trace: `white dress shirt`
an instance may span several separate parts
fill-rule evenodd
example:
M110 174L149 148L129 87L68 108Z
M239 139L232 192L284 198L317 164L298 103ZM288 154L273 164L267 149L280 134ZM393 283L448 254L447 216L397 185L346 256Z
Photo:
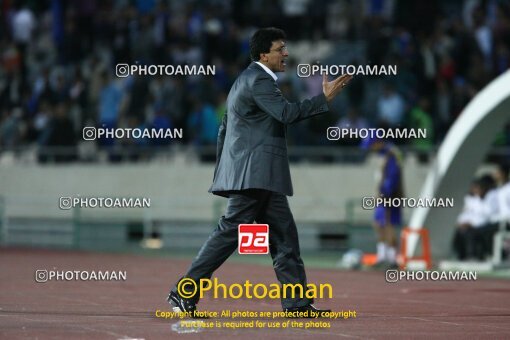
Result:
M268 67L261 63L257 61L254 63L256 63L264 69L274 80L275 82L278 79L275 73L271 71Z
M467 195L464 199L464 206L462 211L460 215L458 216L457 221L458 224L468 224L475 228L481 227L489 222L489 217L488 213L487 206L483 199L478 196Z
M510 222L510 182L509 182L504 185L498 189L499 214L499 215L502 221L503 220Z

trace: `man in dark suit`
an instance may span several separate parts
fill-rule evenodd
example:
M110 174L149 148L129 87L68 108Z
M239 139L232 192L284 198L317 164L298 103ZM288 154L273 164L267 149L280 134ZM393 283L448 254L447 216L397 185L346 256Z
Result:
M299 242L296 226L286 198L293 194L286 144L286 125L324 113L329 110L328 104L341 90L352 77L347 75L341 76L330 82L323 76L323 93L310 99L297 103L289 103L283 96L276 82L277 78L274 72L284 72L288 55L285 43L285 32L275 28L265 28L257 31L250 40L250 53L253 61L234 82L227 99L227 110L218 132L217 159L213 183L209 191L228 198L226 212L220 219L218 225L204 244L184 277L198 281L203 278L210 278L214 271L231 255L238 245L238 224L260 223L269 225L269 248L277 278L281 284L300 284L306 289L307 281L303 262L300 256ZM290 292L282 300L283 309L292 312L310 311L321 312L312 305L313 300L298 295L293 298ZM193 298L185 298L178 293L176 287L169 293L168 300L177 310L189 312L195 311L198 300L198 292Z

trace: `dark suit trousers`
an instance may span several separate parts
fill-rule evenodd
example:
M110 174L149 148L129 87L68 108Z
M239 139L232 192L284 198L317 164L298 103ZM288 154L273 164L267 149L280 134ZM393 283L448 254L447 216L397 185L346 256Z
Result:
M185 276L192 278L197 282L202 278L210 278L214 271L223 264L228 257L238 248L238 225L256 222L269 225L269 246L275 272L280 283L302 284L305 292L307 281L303 262L301 258L297 229L285 195L265 190L251 189L231 193L227 205L225 215L221 217L217 226L202 247ZM286 298L282 298L282 304L283 308L301 307L314 302L306 297L300 298L298 293L294 299L289 291ZM256 283L253 278L248 278L252 283Z

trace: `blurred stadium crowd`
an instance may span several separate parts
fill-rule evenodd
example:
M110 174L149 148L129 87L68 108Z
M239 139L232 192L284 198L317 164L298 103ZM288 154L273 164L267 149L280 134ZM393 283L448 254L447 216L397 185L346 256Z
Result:
M386 64L398 64L398 75L393 77L357 77L351 84L332 115L299 123L290 136L290 143L297 145L327 145L326 130L328 126L355 127L375 126L427 128L429 138L407 142L425 152L438 144L463 108L478 91L510 66L510 2L497 0L466 0L462 1L348 0L216 0L212 1L144 0L58 0L26 1L4 0L1 8L0 44L1 58L0 81L0 145L4 150L27 146L75 148L82 140L83 126L184 128L184 139L177 142L189 145L214 145L227 94L234 79L249 62L249 38L256 27L273 26L283 28L288 34L289 44L323 41L334 49L345 45L362 47L352 60L330 59L335 62ZM116 63L216 65L216 76L138 76L119 78L114 75ZM311 61L289 49L292 60L286 73L280 76L280 87L290 101L303 99L321 92L320 78L297 78L296 63ZM161 140L99 140L98 145L106 148L116 146L162 146L176 142ZM507 125L496 139L496 145L510 145L510 129ZM56 160L76 160L76 154L72 153ZM354 145L359 141L345 141L346 145Z

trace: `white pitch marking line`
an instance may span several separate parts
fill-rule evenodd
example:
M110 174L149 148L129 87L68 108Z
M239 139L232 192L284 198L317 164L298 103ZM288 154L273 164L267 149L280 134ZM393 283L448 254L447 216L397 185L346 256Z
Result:
M401 317L399 318L406 319L411 319L430 322L435 322L452 325L459 326L463 326L463 324L460 324L451 322L435 320L428 319L416 317Z

